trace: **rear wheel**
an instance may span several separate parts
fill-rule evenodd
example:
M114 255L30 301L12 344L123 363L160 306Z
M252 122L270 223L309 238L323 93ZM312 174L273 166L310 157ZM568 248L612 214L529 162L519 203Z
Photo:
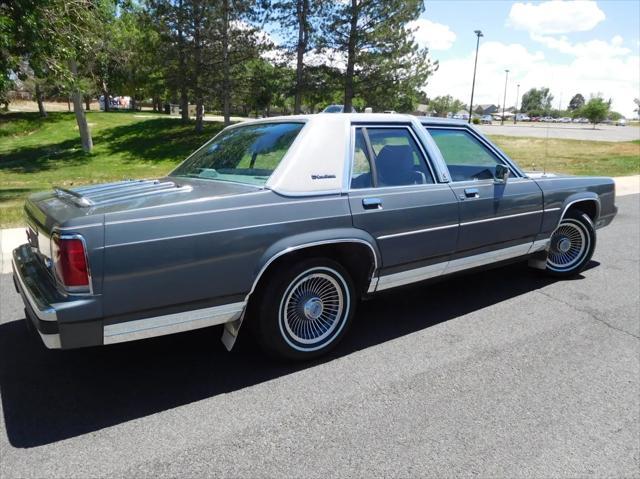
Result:
M551 236L546 269L548 274L558 277L569 277L579 274L589 262L594 252L596 241L596 232L593 223L588 215L576 209L567 213Z
M259 342L267 351L289 359L309 359L323 355L333 348L345 334L353 316L355 308L354 287L349 273L338 263L329 259L315 258L301 261L292 267L278 269L271 274L261 295L261 302L254 327Z

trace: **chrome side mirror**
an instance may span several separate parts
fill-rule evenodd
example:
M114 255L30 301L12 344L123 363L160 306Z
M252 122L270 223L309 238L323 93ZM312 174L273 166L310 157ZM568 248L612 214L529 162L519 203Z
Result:
M503 183L506 183L508 179L510 172L510 170L508 166L502 164L498 164L496 167L496 181Z

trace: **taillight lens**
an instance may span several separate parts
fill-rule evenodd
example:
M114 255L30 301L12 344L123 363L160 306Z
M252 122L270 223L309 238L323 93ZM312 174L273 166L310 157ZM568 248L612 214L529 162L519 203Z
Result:
M52 238L52 258L54 270L57 277L64 287L70 291L89 291L89 274L84 243L81 238L75 237L66 238L55 235Z

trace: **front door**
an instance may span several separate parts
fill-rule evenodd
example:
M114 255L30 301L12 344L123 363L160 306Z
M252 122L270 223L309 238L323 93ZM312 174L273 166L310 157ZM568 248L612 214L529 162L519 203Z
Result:
M447 164L451 180L450 187L460 203L460 227L457 248L447 272L475 266L470 262L460 261L464 258L475 258L482 264L527 254L536 236L540 231L543 214L543 204L542 191L534 181L522 176L511 168L511 177L505 183L496 177L496 166L500 164L510 166L471 132L463 128L439 127L428 129Z
M458 200L448 185L435 183L433 170L424 150L409 125L381 126L354 126L354 146L351 186L349 197L354 226L367 231L376 239L382 256L382 266L377 290L381 290L433 277L442 273L450 256L455 250L458 232Z

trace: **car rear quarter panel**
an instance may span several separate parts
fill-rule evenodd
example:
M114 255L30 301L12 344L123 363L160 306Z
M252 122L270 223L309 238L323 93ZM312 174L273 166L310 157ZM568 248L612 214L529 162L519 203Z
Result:
M595 218L608 217L615 214L615 185L613 179L605 177L550 177L535 178L543 191L545 212L541 234L548 236L557 226L566 208L575 202L583 200L594 201L597 205Z
M123 219L117 214L105 216L104 276L104 315L106 324L126 319L122 315L136 314L144 311L183 305L186 309L242 301L251 288L258 268L272 248L284 239L299 236L314 237L311 233L352 227L348 199L339 195L304 198L287 198L268 190L260 192L174 206L169 214L154 209L147 215Z

